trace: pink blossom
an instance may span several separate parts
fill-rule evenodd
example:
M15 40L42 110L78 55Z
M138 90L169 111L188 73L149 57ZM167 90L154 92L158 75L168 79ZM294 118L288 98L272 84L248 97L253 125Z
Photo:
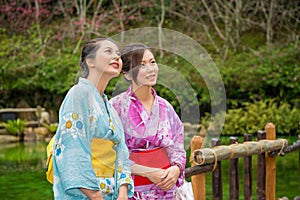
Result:
M84 24L84 21L82 20L78 20L80 21L74 21L74 25L80 26Z
M9 6L6 6L5 9L5 11L9 12L13 10L13 7Z
M134 17L136 16L132 15L127 18L130 20L132 20L136 18Z
M63 39L61 31L57 31L57 34L56 35L58 40L60 41L64 40Z

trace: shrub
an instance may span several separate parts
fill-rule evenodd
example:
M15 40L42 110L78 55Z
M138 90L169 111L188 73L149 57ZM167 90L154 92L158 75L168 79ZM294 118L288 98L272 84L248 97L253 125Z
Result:
M238 105L242 102L249 99L255 99L260 100L262 99L273 98L277 100L296 104L299 100L300 84L299 80L300 76L300 68L299 64L300 50L291 45L290 46L278 48L279 47L265 47L263 46L254 54L248 51L237 53L224 62L222 61L216 60L217 64L219 67L226 89L226 93L229 106L234 105Z
M269 99L265 100L255 101L251 103L249 102L242 103L242 107L230 109L227 112L225 118L225 123L221 135L242 135L246 133L250 134L254 134L259 130L263 130L266 124L270 122L274 123L276 127L277 134L288 135L293 135L297 132L298 126L300 119L300 110L286 102L277 102L273 99ZM202 118L201 123L207 127L210 118L210 114L206 114L206 116ZM219 113L212 117L218 122L223 113Z
M49 130L51 134L55 134L56 131L58 127L58 123L49 124L43 123L42 125Z
M22 137L24 134L24 130L26 126L25 120L19 119L19 118L15 120L9 120L6 122L2 122L1 124L8 132L9 133L15 135L16 135L22 139Z

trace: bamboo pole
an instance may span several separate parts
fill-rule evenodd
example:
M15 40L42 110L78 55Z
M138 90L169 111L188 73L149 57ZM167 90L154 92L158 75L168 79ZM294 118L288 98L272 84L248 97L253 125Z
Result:
M206 198L206 186L205 177L205 173L200 173L202 174L194 175L191 177L193 193L194 197L195 200L205 200ZM203 145L203 138L200 136L194 136L191 141L191 152L193 152L197 149L201 149ZM192 153L190 157L192 167L195 166L194 160L192 158Z
M269 156L274 157L279 156L283 156L288 153L290 153L294 151L299 150L300 152L300 139L294 142L293 143L293 144L286 147L285 147L283 151L280 150L269 152ZM299 161L299 165L300 167L300 163Z
M245 142L241 144L236 144L225 146L219 146L212 148L207 148L199 149L195 150L192 154L195 164L202 165L213 164L217 161L223 160L227 160L235 158L247 156L255 154L257 155L268 151L272 151L281 150L285 148L288 144L288 141L285 139L278 139L274 140L262 140L255 142Z
M272 157L268 155L268 151L266 154L266 196L266 200L274 200L276 196L276 162L275 157ZM276 138L275 124L269 123L265 126L266 135L266 139L269 140L275 140Z
M212 163L211 165L199 166L201 165L196 165L192 167L189 167L185 169L185 178L188 178L198 174L209 172L211 172L213 170L214 166Z

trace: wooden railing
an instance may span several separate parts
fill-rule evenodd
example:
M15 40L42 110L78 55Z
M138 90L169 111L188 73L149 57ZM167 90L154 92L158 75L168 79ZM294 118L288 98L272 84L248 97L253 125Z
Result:
M39 121L41 117L42 112L46 111L45 110L45 108L38 106L35 108L6 108L0 109L0 117L2 114L9 113L14 114L15 118L19 118L18 115L18 114L25 113L34 113L36 115L37 119L35 120L26 120L26 126L32 126L39 125ZM2 128L1 124L0 122L0 128ZM1 118L0 121L1 122Z
M186 178L191 177L193 189L194 197L195 200L206 200L206 194L205 173L212 171L212 200L219 200L223 199L221 162L224 160L229 160L230 185L229 198L231 200L239 200L239 177L238 164L239 158L243 158L244 164L243 176L244 178L244 200L252 200L252 182L253 178L252 167L252 156L257 154L256 195L256 199L261 200L265 199L270 200L276 200L276 156L286 154L300 149L300 140L289 146L287 139L276 139L275 125L269 122L266 126L264 131L258 131L257 141L252 141L252 135L246 134L244 136L244 142L239 145L237 137L230 137L230 146L221 145L219 138L212 139L212 148L201 148L203 145L203 138L200 136L194 136L191 142L191 158L190 156L191 167L185 169Z

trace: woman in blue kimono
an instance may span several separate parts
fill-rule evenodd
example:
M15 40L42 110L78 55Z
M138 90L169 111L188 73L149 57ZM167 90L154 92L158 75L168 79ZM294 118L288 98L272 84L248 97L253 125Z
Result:
M99 39L91 40L85 44L82 50L80 62L80 66L83 72L77 84L72 87L68 92L60 108L59 115L59 126L56 133L53 148L53 158L54 180L53 188L54 194L54 198L63 200L74 199L116 199L120 200L127 199L133 195L133 182L131 176L128 150L125 144L124 133L121 122L118 115L108 101L107 97L104 93L106 87L111 79L118 76L122 68L122 63L119 50L115 43L107 39Z

